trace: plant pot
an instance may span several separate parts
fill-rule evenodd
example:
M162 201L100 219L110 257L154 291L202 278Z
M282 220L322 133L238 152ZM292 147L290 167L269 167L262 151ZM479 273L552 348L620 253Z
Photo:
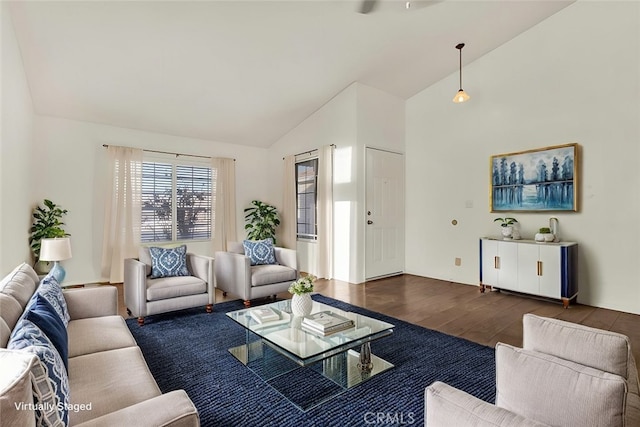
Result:
M503 226L505 227L501 227L501 232L504 240L512 240L513 228L512 226Z
M310 315L312 310L313 305L313 301L309 293L304 293L299 295L295 293L292 298L291 305L292 312L294 316L299 316L301 317Z
M555 235L552 233L546 233L544 234L543 234L545 243L546 242L553 242L555 239Z

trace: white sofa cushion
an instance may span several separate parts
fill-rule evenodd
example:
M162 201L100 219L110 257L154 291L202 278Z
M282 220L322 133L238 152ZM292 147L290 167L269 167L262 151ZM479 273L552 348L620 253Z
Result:
M607 372L619 375L625 378L629 378L629 362L632 356L629 338L621 334L589 327L556 319L537 316L527 313L523 317L523 349L541 352Z
M89 318L74 320L70 321L67 329L69 341L69 358L86 354L115 349L128 347L132 347L137 345L123 318L117 315L93 318Z
M33 412L28 410L16 410L15 404L23 403L27 406L33 403L32 381L35 381L35 376L32 372L36 364L40 364L38 357L25 351L0 350L0 400L0 412L3 425L12 426L21 426L28 427L35 426L35 418ZM43 370L41 364L38 369Z
M562 425L567 427L602 426L615 427L624 425L625 400L627 391L625 379L619 376L542 353L517 348L499 342L496 346L496 405L531 419L551 425Z
M69 359L69 377L70 387L73 391L70 404L75 405L91 405L89 410L70 411L70 425L76 425L88 420L96 418L160 395L161 393L147 366L141 351L137 346L83 355Z
M39 278L31 266L25 263L22 263L0 281L0 347L4 348L7 345L10 335L23 311L38 286Z
M251 286L259 286L277 283L297 280L297 270L281 265L273 264L271 265L257 265L251 267Z
M174 277L168 277L153 279L147 279L147 301L153 301L176 298L183 296L202 294L207 293L207 287L206 282L194 276L176 276Z
M514 413L481 400L467 393L441 382L434 382L425 390L425 424L431 427L451 427L454 420L456 426L493 427L548 427L547 425L536 421L527 419Z

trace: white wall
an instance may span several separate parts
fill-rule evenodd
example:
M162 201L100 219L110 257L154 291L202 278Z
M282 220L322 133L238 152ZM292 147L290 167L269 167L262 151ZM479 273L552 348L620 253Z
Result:
M71 234L73 258L65 262L67 277L64 281L70 284L101 280L100 268L103 236L103 224L107 173L105 144L126 146L157 150L216 157L236 158L236 196L237 238L244 238L244 220L243 209L249 206L251 199L259 198L267 192L268 183L256 176L256 171L264 170L265 149L206 141L50 117L36 116L35 127L35 136L37 147L45 160L38 165L42 177L34 196L34 201L40 201L46 197L68 210L66 231ZM188 243L189 251L209 255L213 254L212 242Z
M272 198L282 205L282 157L318 148L330 144L335 144L334 167L334 278L353 283L362 283L365 279L364 247L365 199L365 146L373 147L402 152L404 148L404 101L377 89L358 83L354 83L342 91L299 125L276 142L270 149L271 169L275 171L273 184L274 194ZM314 243L298 242L301 270L315 273L317 254Z
M550 216L559 217L559 232L564 240L579 242L579 302L640 314L640 177L637 166L640 159L640 4L636 2L585 2L579 1L471 64L464 66L464 86L472 100L463 104L452 104L451 99L458 86L457 72L407 101L407 272L469 284L478 284L478 237L500 234L492 219L503 215L489 213L489 159L491 155L573 142L581 144L580 209L578 213L514 213L522 226L523 237L532 237L538 227L545 226ZM462 257L462 266L454 266L454 257ZM473 42L469 39L467 48L473 49Z
M363 283L366 279L366 204L366 148L373 148L385 150L403 154L405 150L405 100L372 87L359 84L357 109L358 117L357 177L357 187L358 195L356 203L356 216L353 220L353 226L357 228L357 238L351 256L355 258L357 272L354 283ZM405 227L401 224L401 229Z
M356 143L356 85L351 85L333 98L317 111L300 124L285 135L270 148L270 168L272 172L271 198L276 206L281 207L283 203L282 185L283 179L283 157L319 148L326 145L336 144L336 157L344 160L340 162L336 161L335 167L340 167L343 171L350 170L354 161L349 154L346 159L344 153L351 153ZM340 214L344 210L337 209L338 215L334 220L336 253L334 257L335 277L344 280L349 280L352 263L340 251L342 240L346 240L349 244L351 214ZM312 242L298 242L300 270L316 274L317 258L316 244ZM353 180L349 177L349 182L341 183L334 183L334 198L338 203L349 204L355 196ZM288 220L294 220L284 217L283 223Z
M5 275L21 262L30 260L31 254L28 242L33 204L32 195L34 181L32 177L37 164L32 161L33 145L32 125L34 116L32 101L15 35L11 21L7 2L0 2L1 49L0 86L1 109L0 116L0 274Z

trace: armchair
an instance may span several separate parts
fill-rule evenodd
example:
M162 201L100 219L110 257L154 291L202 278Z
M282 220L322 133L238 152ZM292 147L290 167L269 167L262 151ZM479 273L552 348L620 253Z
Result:
M425 390L425 425L430 427L445 426L510 426L514 425L531 426L640 426L640 404L638 372L631 350L629 338L623 335L563 321L526 314L523 319L523 349L500 343L496 344L496 401L494 406L441 382L435 382Z
M143 325L145 316L200 306L206 306L206 311L211 313L215 300L215 295L213 271L214 258L189 253L186 254L187 269L191 275L170 277L150 278L151 268L151 258L148 247L140 247L139 259L129 258L124 260L124 301L129 315L137 316L139 325Z
M229 242L227 252L220 251L215 253L215 261L214 273L216 286L226 294L228 292L238 296L244 300L245 306L249 307L252 299L264 297L287 291L291 283L298 279L297 254L295 250L278 247L274 247L277 264L259 265L252 266L249 257L245 256L242 243L236 242Z

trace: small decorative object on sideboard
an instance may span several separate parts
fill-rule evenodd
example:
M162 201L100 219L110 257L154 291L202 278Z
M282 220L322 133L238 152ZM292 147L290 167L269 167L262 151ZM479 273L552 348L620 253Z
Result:
M506 217L504 218L498 218L494 219L494 223L495 222L501 221L501 232L504 240L509 240L513 239L513 235L514 227L518 222L515 218ZM519 231L518 235L517 239L519 239Z
M550 217L552 218L549 218L549 227L551 231L551 232L554 236L554 242L559 242L560 240L559 234L558 231L558 219L554 217Z
M553 242L555 238L554 234L552 232L551 234L551 229L547 227L542 227L544 228L540 228L538 233L536 233L535 237L535 241L539 243L544 243Z

